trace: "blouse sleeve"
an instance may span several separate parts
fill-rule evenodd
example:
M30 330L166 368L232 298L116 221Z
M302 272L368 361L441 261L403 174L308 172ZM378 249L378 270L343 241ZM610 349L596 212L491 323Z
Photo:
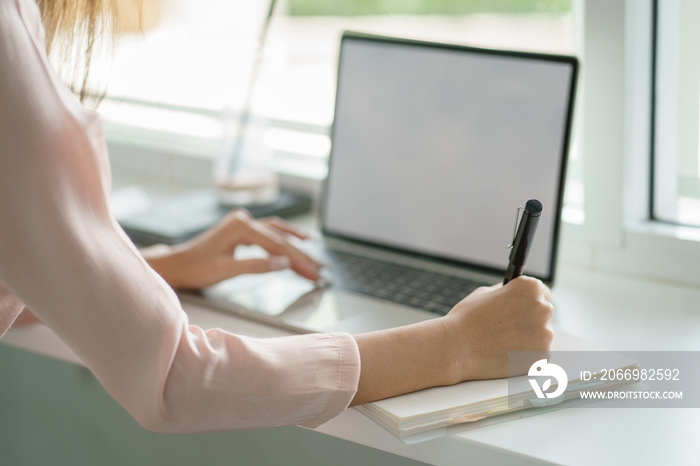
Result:
M108 204L109 172L101 123L95 114L83 110L56 82L41 48L16 6L20 1L0 1L0 199L0 281L77 353L105 388L143 427L160 432L189 432L266 427L299 424L314 428L346 409L357 388L360 366L356 341L348 334L305 335L272 339L255 339L234 335L219 329L205 330L190 324L174 292L147 264L111 216Z

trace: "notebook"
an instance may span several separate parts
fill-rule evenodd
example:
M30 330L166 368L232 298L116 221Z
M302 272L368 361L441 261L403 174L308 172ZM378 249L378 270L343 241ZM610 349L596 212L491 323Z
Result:
M580 391L584 389L601 391L620 387L636 382L621 380L609 380L599 376L601 370L631 370L638 367L638 362L624 355L605 351L594 345L556 328L551 354L548 363L557 364L566 369L567 385L562 394L552 399L538 397L526 375L505 379L470 381L448 387L436 387L355 407L390 432L410 443L427 440L465 429L471 425L482 426L492 421L504 421L509 419L508 415L515 413L520 417L546 412L548 408L561 408L580 398ZM588 371L588 379L581 380L582 371ZM556 380L551 387L557 386Z
M475 48L346 32L341 39L332 145L321 210L321 233L300 246L327 264L323 283L312 283L286 271L258 276L237 277L194 295L183 295L183 300L202 300L214 307L298 331L346 331L355 333L405 325L442 315L479 285L501 282L509 259L506 247L512 239L517 206L535 197L545 206L524 273L554 283L557 245L578 63L574 57Z

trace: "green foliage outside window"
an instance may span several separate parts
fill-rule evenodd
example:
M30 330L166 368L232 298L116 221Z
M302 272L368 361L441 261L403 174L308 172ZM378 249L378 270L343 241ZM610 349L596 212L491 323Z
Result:
M293 16L349 16L402 14L409 15L462 15L478 13L539 13L560 14L569 13L571 9L571 0L329 0L288 0L289 14Z

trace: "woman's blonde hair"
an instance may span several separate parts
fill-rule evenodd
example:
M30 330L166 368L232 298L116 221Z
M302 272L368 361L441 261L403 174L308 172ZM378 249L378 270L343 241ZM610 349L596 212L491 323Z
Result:
M97 105L103 96L104 90L95 89L94 84L90 82L90 69L94 57L107 51L113 43L116 30L116 0L36 0L41 12L43 24L46 32L46 44L47 53L54 66L64 80L79 97L81 102L92 101Z

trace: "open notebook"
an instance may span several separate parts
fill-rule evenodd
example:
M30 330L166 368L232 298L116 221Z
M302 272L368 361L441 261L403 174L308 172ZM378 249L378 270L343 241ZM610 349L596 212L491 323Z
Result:
M602 381L596 376L603 369L631 369L639 366L636 361L625 356L610 352L582 340L559 329L555 329L555 336L552 346L552 355L549 362L566 367L568 382L565 392L554 401L538 398L526 375L505 379L470 381L447 387L438 387L361 405L356 408L395 435L409 441L411 436L426 439L432 431L435 437L450 433L447 428L466 423L472 423L529 409L535 414L536 409L579 398L581 389L597 390L609 389L630 383L615 381ZM589 371L592 375L591 380L580 380L581 371ZM586 351L585 357L572 358L575 352Z

